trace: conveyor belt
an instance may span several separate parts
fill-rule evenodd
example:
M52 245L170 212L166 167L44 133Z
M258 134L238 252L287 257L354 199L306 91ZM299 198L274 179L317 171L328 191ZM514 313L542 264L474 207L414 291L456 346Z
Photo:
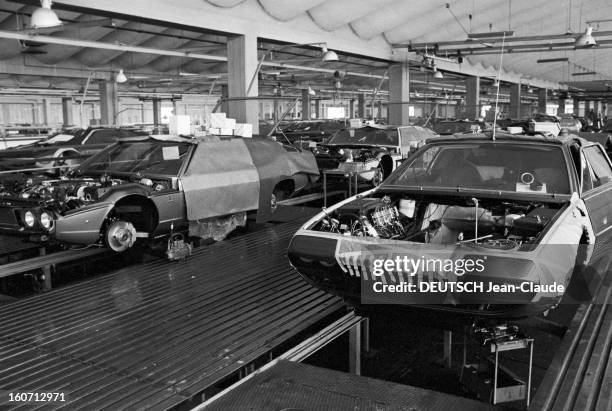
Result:
M424 410L430 411L465 410L477 411L498 410L501 408L477 401L415 387L388 382L316 367L289 361L280 361L275 365L255 376L240 386L205 407L204 410L235 411L249 410L254 411L281 410Z
M579 305L568 330L550 365L531 405L530 410L597 410L608 411L612 409L612 273L610 269L610 246L596 248L594 255L596 262L594 266L602 279L591 303Z
M289 240L300 224L294 222L266 229L196 250L193 256L182 262L156 261L122 270L1 307L0 354L0 389L23 389L43 391L65 391L71 400L66 409L168 408L186 401L342 307L339 299L312 288L290 268L285 252Z

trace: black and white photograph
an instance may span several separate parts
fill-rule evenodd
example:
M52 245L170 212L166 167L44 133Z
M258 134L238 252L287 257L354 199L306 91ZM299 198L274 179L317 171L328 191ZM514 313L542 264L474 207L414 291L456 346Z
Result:
M334 411L611 411L612 403L612 0L0 0L0 410Z

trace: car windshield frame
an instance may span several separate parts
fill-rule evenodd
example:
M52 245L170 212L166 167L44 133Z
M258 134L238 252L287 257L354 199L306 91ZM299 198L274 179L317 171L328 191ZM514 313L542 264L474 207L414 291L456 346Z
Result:
M362 127L364 128L347 128L339 130L330 138L326 144L330 146L367 146L390 147L400 147L400 135L397 128ZM371 138L365 140L368 135L362 135L363 131L371 133ZM353 132L354 136L350 136L351 132ZM381 134L385 134L384 138ZM349 136L349 140L345 138Z
M79 145L82 141L86 134L84 129L74 129L72 130L68 130L62 131L51 136L45 139L38 142L38 145L59 145ZM60 136L72 136L66 140L62 138L58 138ZM58 139L55 141L53 141L54 137Z
M509 196L537 196L568 197L576 190L572 172L567 155L560 144L543 144L512 141L497 142L468 140L468 141L429 143L414 153L381 185L381 189L415 189L419 191L468 192L487 192ZM466 170L474 168L482 180L473 181L466 177L466 184L452 184L447 182L454 180L435 179L436 175L445 171L454 178L461 179L461 172L464 168L460 165L464 160L467 165ZM455 149L465 149L460 162L448 156L446 168L441 161L437 170L433 170L437 161L441 160L440 151ZM515 158L523 156L532 156L516 165L512 164L514 158L506 158L500 167L497 158L502 158L502 152L475 151L491 149L514 151ZM475 156L470 157L469 150L473 150L485 163L472 163ZM432 158L426 167L417 167L419 160L423 165L428 155ZM556 167L540 167L550 165L552 160L560 162ZM527 184L532 178L528 175L522 175L529 172L534 178L533 184ZM552 154L544 161L543 153ZM487 173L492 178L486 179L482 176ZM534 168L526 167L529 163ZM451 169L448 164L454 165ZM434 152L429 150L439 150ZM521 156L516 155L520 152Z
M142 140L120 141L99 152L82 163L78 169L81 174L88 174L129 175L140 176L144 175L179 176L186 166L193 150L194 145L186 142L165 141L150 139Z

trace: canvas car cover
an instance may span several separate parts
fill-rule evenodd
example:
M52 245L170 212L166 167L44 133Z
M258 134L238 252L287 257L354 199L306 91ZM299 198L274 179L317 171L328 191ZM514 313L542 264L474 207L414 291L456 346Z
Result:
M319 173L314 156L311 151L303 151L299 150L294 147L285 148L277 142L266 138L254 138L245 141L251 156L259 174L260 182L260 195L259 202L264 206L259 208L257 216L257 221L259 222L267 220L271 212L269 205L271 196L275 186L279 182L299 173L306 173L317 177Z
M191 161L181 180L183 185L187 212L187 219L191 221L258 209L260 195L260 177L244 139L233 139L221 140L217 138L209 138L198 143Z

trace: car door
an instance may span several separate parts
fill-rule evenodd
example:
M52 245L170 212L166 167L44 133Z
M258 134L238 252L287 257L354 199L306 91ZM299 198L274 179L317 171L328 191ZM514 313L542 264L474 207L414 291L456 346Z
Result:
M581 183L582 197L585 203L590 217L593 230L598 241L606 241L612 234L612 206L612 166L608 158L601 147L595 144L585 145L581 150L581 166L582 170Z

